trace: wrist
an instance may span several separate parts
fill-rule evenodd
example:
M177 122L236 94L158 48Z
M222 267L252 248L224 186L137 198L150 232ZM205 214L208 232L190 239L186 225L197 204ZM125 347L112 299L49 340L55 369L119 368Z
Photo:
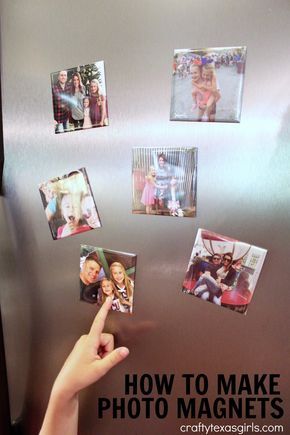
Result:
M68 434L73 435L77 435L79 402L77 394L70 396L63 394L63 391L59 389L54 386L51 393L47 409L42 427L39 435L52 435L50 434L59 435Z
M78 401L78 392L72 390L67 387L63 386L56 380L53 386L51 393L51 399L56 403L62 404L70 402Z

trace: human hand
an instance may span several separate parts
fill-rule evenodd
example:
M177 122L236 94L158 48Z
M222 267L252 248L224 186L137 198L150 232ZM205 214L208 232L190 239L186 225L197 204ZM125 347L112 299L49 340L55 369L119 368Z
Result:
M112 299L107 298L96 316L88 334L83 336L78 340L60 372L53 386L52 394L60 396L65 399L71 399L81 390L95 382L103 376L112 368L128 356L129 350L125 347L114 349L114 338L112 334L102 332L104 327L105 321L112 304Z
M40 435L62 435L64 434L77 435L78 431L78 411L79 407L78 392L99 379L109 371L113 367L120 362L129 354L128 348L122 347L114 350L114 340L112 334L102 333L108 312L112 304L112 299L108 298L99 311L91 327L90 332L79 339L60 372L54 384L40 433Z
M121 301L122 305L125 305L131 307L132 306L132 302L130 301L128 301L122 298Z
M221 288L222 292L227 291L231 291L232 289L232 287L228 286L225 284L221 283Z

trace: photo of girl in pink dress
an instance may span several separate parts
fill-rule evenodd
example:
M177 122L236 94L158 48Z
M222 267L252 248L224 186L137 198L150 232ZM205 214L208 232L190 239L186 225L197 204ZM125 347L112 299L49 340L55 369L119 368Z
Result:
M196 213L196 190L197 168L197 149L183 147L167 148L162 147L158 148L133 148L132 173L132 214L145 214L151 216L167 216L183 218L184 217L194 217Z
M152 212L152 205L153 207L155 201L156 181L156 171L154 167L155 166L150 166L149 171L147 176L145 176L145 187L144 187L141 199L141 203L145 205L146 213L147 214L151 214Z

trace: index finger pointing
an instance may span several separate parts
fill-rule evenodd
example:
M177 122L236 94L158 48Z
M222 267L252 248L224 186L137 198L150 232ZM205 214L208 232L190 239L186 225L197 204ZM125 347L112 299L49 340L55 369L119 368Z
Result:
M90 331L88 335L94 339L95 339L99 338L104 328L106 318L111 307L112 303L112 299L110 298L106 298L106 300L103 304L96 316L92 324Z

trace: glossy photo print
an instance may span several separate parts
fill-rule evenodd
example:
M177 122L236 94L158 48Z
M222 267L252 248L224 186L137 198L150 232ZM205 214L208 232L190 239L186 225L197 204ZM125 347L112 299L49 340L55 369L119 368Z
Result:
M133 302L134 286L136 266L136 254L125 253L86 245L81 245L80 262L80 300L90 303L94 303L100 305L104 303L107 297L113 297L112 310L124 313L132 313L133 309Z
M132 210L133 214L159 215L177 217L194 217L196 214L196 188L197 166L197 148L133 148L132 179L133 189Z
M183 292L201 299L230 309L242 313L246 313L247 308L251 301L264 261L267 252L266 250L207 230L199 229L198 231L183 285Z
M224 122L240 122L241 109L246 57L246 47L225 47L223 48L184 49L174 50L172 81L170 120L175 121Z
M42 201L53 239L60 239L97 228L101 226L99 217L87 175L86 170L84 168L71 172L69 174L44 182L39 185L39 189Z
M86 65L81 65L74 68L64 69L51 74L52 98L53 103L54 125L55 133L60 133L86 129L108 126L108 109L104 65L104 61L100 61Z

